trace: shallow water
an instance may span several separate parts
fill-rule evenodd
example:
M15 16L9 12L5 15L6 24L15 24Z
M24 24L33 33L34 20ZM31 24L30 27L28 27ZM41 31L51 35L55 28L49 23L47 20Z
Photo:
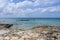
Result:
M60 26L60 18L12 18L8 19L0 19L0 24L14 24L12 28L20 28L21 30L21 28L25 29L29 29L35 27L42 25L49 25L56 26Z

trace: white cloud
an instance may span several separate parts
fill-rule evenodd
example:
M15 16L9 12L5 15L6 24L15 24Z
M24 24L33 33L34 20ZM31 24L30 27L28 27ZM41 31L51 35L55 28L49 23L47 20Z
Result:
M45 6L54 4L59 2L59 0L37 0L34 2L36 6L37 6L41 5L39 6Z
M51 12L55 12L60 11L60 6L55 6L51 7L48 7L48 10L47 11Z
M53 0L35 0L34 2L26 0L22 2L19 2L15 4L14 2L9 2L9 0L1 0L0 3L0 15L4 15L10 17L25 17L34 16L35 17L37 15L41 15L42 13L53 12L60 11L60 6L56 6L44 8L41 8L40 6L45 5L50 5L58 2L58 0L57 1ZM39 6L39 7L40 8L36 7L37 6ZM12 1L13 0L11 0L11 1ZM35 7L37 8L34 8Z

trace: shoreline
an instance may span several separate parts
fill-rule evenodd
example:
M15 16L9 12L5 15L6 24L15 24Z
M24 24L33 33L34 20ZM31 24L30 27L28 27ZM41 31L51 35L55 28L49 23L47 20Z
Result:
M5 34L0 34L0 39L4 40L2 39L7 40L56 40L54 39L59 40L60 40L60 26L37 26L37 27L27 30L15 29L11 29L9 28L1 29L0 32L3 33ZM1 32L1 31L2 31L3 32ZM5 31L5 32L4 33L4 31ZM57 36L57 34L58 34L58 35Z

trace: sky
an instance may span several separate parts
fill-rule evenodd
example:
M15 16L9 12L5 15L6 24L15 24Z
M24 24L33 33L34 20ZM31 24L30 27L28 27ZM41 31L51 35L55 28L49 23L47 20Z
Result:
M60 0L0 0L0 18L60 18Z

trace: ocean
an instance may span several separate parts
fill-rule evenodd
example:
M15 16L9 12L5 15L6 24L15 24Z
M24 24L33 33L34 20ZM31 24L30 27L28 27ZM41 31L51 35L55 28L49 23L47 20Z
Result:
M39 26L45 26L43 25L47 26L45 25L52 26L60 26L60 18L3 18L5 19L0 19L0 24L12 24L14 25L10 28L15 28L24 29L28 29Z

